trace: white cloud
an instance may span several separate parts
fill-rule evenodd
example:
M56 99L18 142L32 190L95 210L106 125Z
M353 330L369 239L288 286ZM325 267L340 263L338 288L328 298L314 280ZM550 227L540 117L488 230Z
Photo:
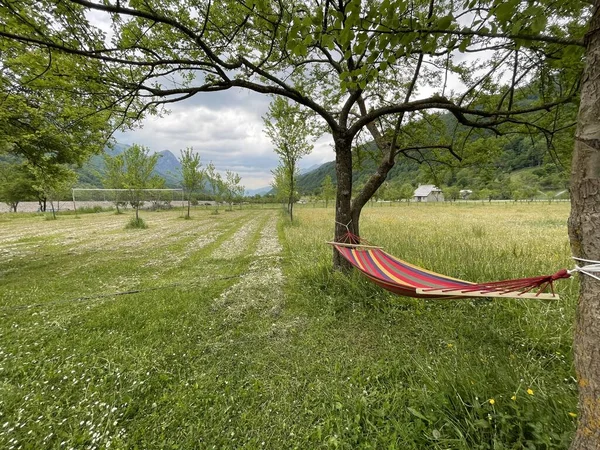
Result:
M267 111L270 97L245 91L233 90L223 93L198 95L192 99L170 105L170 113L160 117L149 117L144 120L141 128L116 135L117 141L126 144L140 144L148 147L153 151L171 150L178 157L180 150L191 147L200 154L203 164L212 161L219 172L230 170L238 173L242 178L242 185L251 189L268 186L272 178L271 171L278 165L278 158L268 137L264 134L262 117ZM331 147L331 137L327 135L319 139L315 144L313 152L302 160L300 166L305 167L326 162L334 159L334 153Z

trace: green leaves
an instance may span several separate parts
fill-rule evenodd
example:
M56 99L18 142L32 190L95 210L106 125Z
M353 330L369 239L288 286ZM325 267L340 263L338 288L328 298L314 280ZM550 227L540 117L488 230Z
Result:
M135 144L125 150L122 155L124 171L123 178L123 184L125 188L135 190L157 187L152 184L156 184L153 178L153 172L160 156L158 153L150 154L150 150L146 147Z
M541 32L545 29L547 22L547 18L542 14L538 14L536 15L535 15L531 24L531 29L532 33L536 34Z
M437 28L444 30L448 29L453 22L454 18L452 14L448 14L448 15L442 17L437 20Z
M499 2L498 6L495 7L494 12L497 19L501 22L507 22L516 14L518 10L519 0L510 0L504 1Z
M188 148L181 151L181 155L179 159L181 166L182 185L186 190L189 193L202 188L204 184L205 174L200 161L200 155L194 152L193 148Z

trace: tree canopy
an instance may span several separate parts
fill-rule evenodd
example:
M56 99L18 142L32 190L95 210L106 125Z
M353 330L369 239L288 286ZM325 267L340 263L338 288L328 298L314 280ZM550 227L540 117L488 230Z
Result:
M62 53L53 53L47 49L3 39L0 43L0 53L2 57L2 66L0 70L0 151L18 156L35 166L48 166L60 164L81 164L92 154L101 152L112 131L110 104L107 98L102 99L98 94L98 90L106 90L105 86L101 88L101 64L97 61ZM9 27L14 23L2 14L3 30Z
M574 0L529 2L489 0L448 1L354 0L343 2L329 0L280 2L261 0L178 2L168 0L139 2L72 0L64 1L0 0L2 7L0 35L51 54L58 51L90 64L101 63L96 81L102 81L99 92L109 92L115 100L113 110L125 123L173 102L184 100L196 94L239 88L284 97L307 108L322 120L325 130L332 134L335 145L337 185L336 222L347 224L357 233L361 209L384 181L399 154L407 154L413 146L402 140L407 119L447 110L462 126L486 129L493 133L514 132L509 126L546 135L550 141L557 130L556 110L577 100L584 44L583 39L591 9L587 2ZM352 200L352 144L366 132L376 141L379 165L360 193ZM429 145L430 149L460 157L465 138ZM90 22L91 12L98 22L111 25L102 30ZM346 231L338 225L336 235Z

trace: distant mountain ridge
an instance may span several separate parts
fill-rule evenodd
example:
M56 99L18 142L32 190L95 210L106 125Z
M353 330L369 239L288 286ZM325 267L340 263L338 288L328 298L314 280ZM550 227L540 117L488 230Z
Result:
M164 178L168 188L177 188L181 187L181 177L180 173L181 165L175 155L170 150L164 150L156 153L161 154L156 167L154 173ZM78 187L102 187L102 175L105 169L104 155L93 155L81 168L76 169L79 178ZM131 146L125 144L118 143L105 147L104 152L108 155L113 157L122 153Z
M424 166L409 158L399 158L388 174L387 181L398 185L411 184L415 187L419 184L433 183L440 186L455 187L462 189L488 189L498 191L501 198L507 198L510 183L523 186L529 186L542 191L558 191L566 188L568 184L567 171L548 161L542 147L531 144L527 139L521 137L508 144L490 165L495 168L491 176L485 166L476 166L459 168L452 170L441 171L436 178L422 170ZM298 177L297 186L300 195L319 194L324 180L328 175L336 185L335 161L330 161L307 173L302 174ZM371 159L363 159L352 172L353 187L364 184L377 168L376 163Z
M267 194L272 190L272 186L266 186L264 187L252 189L245 189L245 195L250 197L253 196L258 195L262 195L260 196Z
M157 153L161 156L158 161L155 171L163 176L169 175L173 178L178 182L182 181L181 180L181 165L179 161L175 155L171 151L167 150L164 150Z

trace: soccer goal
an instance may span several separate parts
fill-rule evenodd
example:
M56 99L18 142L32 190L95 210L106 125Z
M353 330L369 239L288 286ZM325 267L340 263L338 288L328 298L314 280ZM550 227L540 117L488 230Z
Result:
M135 207L139 202L141 207L153 210L163 209L167 209L184 206L184 189L111 189L89 188L72 188L73 206L76 212L78 208L86 207L93 208L97 207L104 208L108 208L112 206L119 208Z

